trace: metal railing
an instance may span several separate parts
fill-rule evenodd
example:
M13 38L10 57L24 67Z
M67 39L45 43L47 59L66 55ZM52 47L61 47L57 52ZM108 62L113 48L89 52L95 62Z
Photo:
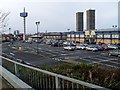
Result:
M2 59L2 63L3 67L4 67L8 70L10 71L26 83L32 87L37 90L67 90L71 89L78 90L109 90L109 89L99 86L92 84L82 81L71 78L58 74L57 74L47 71L40 69L30 66L14 61L2 56L0 56Z

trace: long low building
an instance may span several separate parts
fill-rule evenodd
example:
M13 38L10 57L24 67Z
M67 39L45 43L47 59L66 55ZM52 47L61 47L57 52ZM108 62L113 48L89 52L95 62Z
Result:
M83 43L103 43L110 44L108 43L116 44L120 44L120 30L113 30L109 29L111 30L105 29L101 30L97 30L87 31L76 31L78 32L74 31L68 32L64 32L60 33L62 32L54 33L46 33L44 36L45 39L61 39L75 41Z
M103 43L110 44L108 43L116 44L120 44L120 31L116 30L117 31L99 31L95 30L97 31L94 30L92 31L86 31L76 32L72 31L74 32L69 32L67 35L67 40L77 41L83 43Z

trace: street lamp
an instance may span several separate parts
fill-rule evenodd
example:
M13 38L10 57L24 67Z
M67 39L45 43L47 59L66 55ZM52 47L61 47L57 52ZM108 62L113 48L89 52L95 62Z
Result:
M35 23L37 27L37 55L39 53L38 46L38 25L40 24L39 20L38 22L35 22Z
M68 34L70 35L69 40L71 40L71 33L69 33L70 29L66 29L68 30Z
M112 26L114 30L114 32L116 27L117 29L117 25L114 25ZM114 44L115 42L115 33L114 34Z
M9 35L10 33L11 27L10 29L9 27Z
M67 29L69 33L70 30L71 29Z

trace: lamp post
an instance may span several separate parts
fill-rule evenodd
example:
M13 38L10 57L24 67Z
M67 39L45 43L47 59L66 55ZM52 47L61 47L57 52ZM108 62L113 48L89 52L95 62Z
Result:
M37 27L37 54L39 54L38 45L38 25L40 24L39 20L38 22L35 22L35 23Z
M71 40L71 33L69 33L70 29L67 29L69 34L70 34L69 40Z
M10 36L10 32L11 28L9 28L9 34Z
M114 25L112 26L114 30L114 32L116 27L117 29L117 25ZM115 33L114 34L114 44L115 42Z

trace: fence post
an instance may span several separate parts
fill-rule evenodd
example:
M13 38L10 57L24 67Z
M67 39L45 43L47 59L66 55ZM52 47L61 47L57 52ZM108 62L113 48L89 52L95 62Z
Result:
M19 76L18 67L18 66L15 62L15 75L18 76Z
M59 77L58 77L56 74L55 79L56 90L61 90L61 86Z

